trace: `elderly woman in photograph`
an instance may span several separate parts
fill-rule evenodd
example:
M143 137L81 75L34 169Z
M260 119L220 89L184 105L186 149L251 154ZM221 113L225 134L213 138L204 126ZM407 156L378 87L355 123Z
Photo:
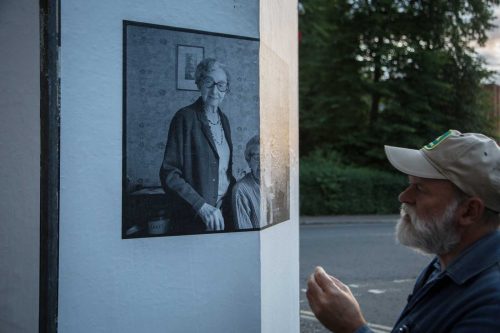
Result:
M258 134L249 140L246 146L245 153L245 158L252 172L247 173L242 179L237 182L233 189L232 197L233 213L237 230L238 229L243 229L260 228L260 144L260 140Z
M212 58L208 58L201 61L196 68L195 81L202 96L192 104L180 109L174 116L170 125L163 161L160 171L160 180L167 196L167 206L168 216L173 223L173 233L182 234L199 233L208 231L233 230L230 199L231 190L235 180L232 174L232 148L230 128L228 119L219 107L230 87L230 76L224 65Z

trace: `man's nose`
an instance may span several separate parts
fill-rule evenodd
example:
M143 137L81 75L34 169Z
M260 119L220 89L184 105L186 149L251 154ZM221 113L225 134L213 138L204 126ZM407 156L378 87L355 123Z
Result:
M401 203L405 203L412 204L414 203L414 195L412 186L408 186L404 191L399 194L398 199Z

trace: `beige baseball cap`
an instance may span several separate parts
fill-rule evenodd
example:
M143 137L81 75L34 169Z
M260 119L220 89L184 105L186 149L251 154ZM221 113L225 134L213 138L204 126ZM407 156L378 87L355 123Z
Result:
M389 146L385 146L385 151L388 159L395 168L406 174L423 178L438 179L448 179L468 195L476 196L482 199L486 207L500 213L500 148L494 140L482 134L474 133L461 133L456 130L450 130L419 150Z

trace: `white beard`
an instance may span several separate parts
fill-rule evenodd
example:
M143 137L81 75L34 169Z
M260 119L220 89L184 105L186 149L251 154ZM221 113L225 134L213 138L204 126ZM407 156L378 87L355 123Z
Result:
M398 222L396 228L396 236L400 244L410 247L420 252L427 254L431 254L440 255L448 253L455 248L460 241L460 235L455 226L454 219L454 215L459 203L460 202L456 201L447 206L441 217L432 217L426 220L417 217L416 213L413 207L403 203L401 207L401 217Z

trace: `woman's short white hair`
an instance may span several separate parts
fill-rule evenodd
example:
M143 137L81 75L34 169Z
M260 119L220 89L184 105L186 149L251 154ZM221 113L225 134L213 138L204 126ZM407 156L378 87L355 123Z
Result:
M209 73L215 69L219 68L224 71L226 76L227 84L229 90L231 78L229 73L227 69L224 64L220 63L219 61L214 58L205 58L197 65L195 73L195 82L199 89L202 81L206 78Z

